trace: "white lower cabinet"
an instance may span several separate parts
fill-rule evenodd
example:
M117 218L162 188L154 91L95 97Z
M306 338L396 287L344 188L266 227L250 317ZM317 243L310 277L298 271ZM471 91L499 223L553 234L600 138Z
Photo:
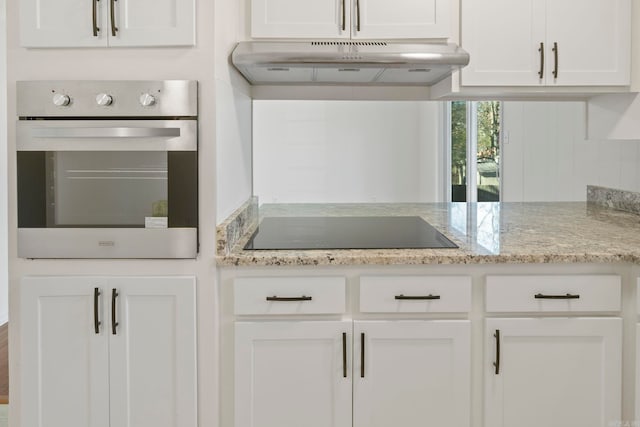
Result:
M351 399L352 386L351 363L351 321L265 321L261 322L235 322L235 425L245 427L350 427L352 418Z
M640 422L640 324L638 322L636 332L636 387L635 392L636 394L635 419Z
M235 427L350 427L385 427L389 426L420 427L435 425L442 427L470 426L470 321L390 321L264 321L235 323Z
M390 426L417 427L435 426L442 427L461 427L470 425L470 321L354 321L354 427L386 427Z
M492 318L486 320L485 343L485 426L498 427L603 427L621 419L622 318Z
M635 363L636 375L635 400L635 420L640 423L640 278L638 278L636 288L636 313L639 317L638 318L639 323L636 326L636 359Z
M195 277L25 277L21 283L20 329L22 386L19 410L23 427L193 427L197 426L196 383Z

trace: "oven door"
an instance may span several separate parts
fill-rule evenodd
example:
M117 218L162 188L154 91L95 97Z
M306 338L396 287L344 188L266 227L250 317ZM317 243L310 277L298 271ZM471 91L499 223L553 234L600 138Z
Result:
M191 120L20 120L17 129L18 219L18 256L28 258L195 258L197 251L197 121Z

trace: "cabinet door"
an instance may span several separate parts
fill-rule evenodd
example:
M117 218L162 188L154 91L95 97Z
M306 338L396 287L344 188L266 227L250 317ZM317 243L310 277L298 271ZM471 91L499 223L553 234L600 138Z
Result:
M71 427L109 427L109 380L108 339L102 301L105 297L105 281L101 279L75 277L71 278L51 277L26 277L21 281L20 330L21 395L19 402L22 425L32 427L60 426ZM95 313L95 288L99 291L97 313ZM95 314L100 323L96 333Z
M348 321L326 321L310 322L304 321L266 322L235 322L235 427L351 427L352 420L351 342L352 323Z
M540 0L461 0L461 31L462 47L470 53L470 64L462 69L461 84L468 86L537 86L544 82L538 74L543 63L542 52L539 51L541 44L545 42L545 2Z
M106 29L109 33L109 46L166 46L195 45L195 0L119 0L110 2L110 7L114 7L113 14L114 20L113 24L117 29L114 36L112 26Z
M470 321L356 321L354 325L354 427L385 427L392 426L415 427L435 426L444 427L470 426Z
M353 4L352 32L353 38L374 39L417 38L447 38L451 36L450 0L350 0Z
M78 47L107 46L107 0L22 0L19 2L20 8L20 42L23 47ZM95 8L96 25L99 29L94 36L93 24L94 8Z
M556 427L564 426L601 427L621 419L621 378L622 318L574 318L548 319L490 319L486 320L485 345L485 425L495 427Z
M197 423L196 400L196 339L195 316L195 279L190 277L109 278L106 298L110 314L106 331L110 339L110 377L111 425L121 427L195 427ZM114 299L114 289L117 294Z
M631 9L630 0L547 0L547 84L560 86L581 85L630 85L630 71ZM552 75L557 63L557 79ZM557 62L556 53L552 49L557 45Z
M636 391L635 389L636 396L635 419L640 421L640 323L637 324L636 337Z
M253 38L270 37L301 38L350 38L350 21L351 17L350 0L251 0L251 34Z

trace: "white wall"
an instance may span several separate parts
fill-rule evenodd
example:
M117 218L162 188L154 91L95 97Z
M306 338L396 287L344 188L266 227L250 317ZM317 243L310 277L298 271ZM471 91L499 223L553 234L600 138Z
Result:
M600 139L586 140L586 105L581 102L504 102L503 130L505 139L502 150L503 168L503 201L586 201L586 185L598 185L632 191L640 191L640 174L637 169L640 162L640 144L636 141L621 141Z
M228 0L216 0L216 50L217 54L216 67L216 89L215 93L216 111L215 119L216 127L216 195L217 207L215 216L217 224L223 221L252 195L251 178L252 161L251 154L251 115L252 109L250 87L246 81L229 63L228 58L237 42L248 38L248 5L246 1Z
M326 101L254 101L253 142L253 188L261 203L288 202L403 202L436 201L438 185L437 125L439 109L437 103L413 102Z
M216 221L221 224L235 209L246 201L252 194L252 142L251 138L252 118L252 101L250 97L227 82L218 79L216 83L216 139L217 143L216 158L216 186L217 200Z
M7 245L8 241L7 230L7 174L3 172L7 170L6 109L6 0L0 0L0 129L5 130L0 132L0 244L0 324L5 323L8 319L8 260Z

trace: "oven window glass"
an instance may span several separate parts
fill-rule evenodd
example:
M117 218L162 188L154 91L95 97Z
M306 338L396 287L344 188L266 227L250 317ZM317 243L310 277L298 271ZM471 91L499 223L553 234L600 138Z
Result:
M19 207L20 222L28 226L53 227L144 227L151 222L157 227L166 227L169 207L168 202L168 152L107 151L103 152L58 151L54 152L22 152L18 159L20 200Z
M50 192L47 196L49 208L47 226L144 226L146 217L166 218L168 214L167 191L168 186L167 159L167 152L47 152L47 179Z

